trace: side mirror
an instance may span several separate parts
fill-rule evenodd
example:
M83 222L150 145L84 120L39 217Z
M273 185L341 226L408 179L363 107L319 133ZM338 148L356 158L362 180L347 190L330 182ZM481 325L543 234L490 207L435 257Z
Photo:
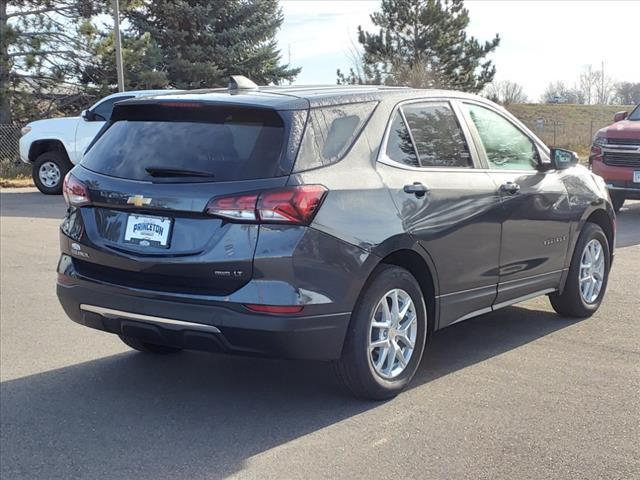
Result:
M628 112L626 111L622 111L614 114L614 122L618 122L623 120L627 118Z
M93 115L91 111L91 110L86 109L81 112L81 118L86 121L92 121L93 119Z
M551 163L556 170L566 169L577 164L578 164L579 160L578 156L575 152L559 148L551 148L550 151Z

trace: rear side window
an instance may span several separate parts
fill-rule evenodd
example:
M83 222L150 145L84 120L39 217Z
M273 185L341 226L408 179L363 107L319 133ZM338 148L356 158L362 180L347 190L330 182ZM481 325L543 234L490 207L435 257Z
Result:
M473 162L465 139L455 114L448 103L431 103L411 104L401 107L408 124L418 155L420 166L425 167L461 167L466 168L473 167Z
M341 160L356 140L378 102L365 102L363 103L319 107L310 109L306 127L295 168L295 171L302 171L332 164Z
M134 97L132 96L120 96L106 100L99 104L92 110L94 114L98 115L100 121L107 121L110 119L114 106L115 102L123 101Z
M397 112L394 117L387 141L386 155L394 161L400 163L413 167L419 167L418 158L408 130L401 114Z
M96 142L82 160L82 166L99 173L122 178L151 181L167 181L167 176L158 177L157 171L171 170L194 171L202 175L185 177L169 176L171 181L228 181L266 178L281 175L280 162L283 150L285 131L282 119L276 112L269 110L231 110L219 107L214 110L191 115L186 109L174 115L160 115L150 119L143 114L117 119Z

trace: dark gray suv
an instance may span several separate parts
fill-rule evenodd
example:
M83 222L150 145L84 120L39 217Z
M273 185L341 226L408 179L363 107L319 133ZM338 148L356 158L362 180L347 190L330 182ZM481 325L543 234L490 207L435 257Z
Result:
M126 344L139 351L163 354L185 349L332 361L342 382L357 396L376 399L389 398L404 389L416 371L429 338L435 330L539 295L548 295L555 310L563 316L584 317L593 313L602 301L613 256L615 218L604 181L578 164L574 153L547 147L507 111L481 97L450 91L336 86L332 87L267 87L219 89L118 102L112 116L81 162L65 179L64 194L70 209L61 226L61 256L58 267L57 294L69 318L83 325L119 335Z

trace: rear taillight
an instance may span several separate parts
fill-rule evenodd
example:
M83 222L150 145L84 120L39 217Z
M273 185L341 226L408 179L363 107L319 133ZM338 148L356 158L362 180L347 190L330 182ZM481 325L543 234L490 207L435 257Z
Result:
M72 206L77 207L89 204L91 202L88 190L86 186L70 173L68 173L65 178L63 184L63 192L64 198L68 206Z
M237 221L286 224L308 225L316 214L328 189L320 185L304 185L270 190L254 194L233 195L214 198L206 206L205 213Z

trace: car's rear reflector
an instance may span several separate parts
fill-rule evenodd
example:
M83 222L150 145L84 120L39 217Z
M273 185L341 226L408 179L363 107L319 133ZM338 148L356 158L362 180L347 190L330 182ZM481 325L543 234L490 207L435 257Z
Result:
M233 220L266 223L309 225L318 210L327 192L326 188L320 185L302 185L263 191L262 193L233 195L214 198L208 202L204 213Z
M299 313L303 310L303 306L292 306L272 305L268 305L246 304L245 307L250 310L254 312L264 313L279 314L294 314Z
M68 206L79 207L91 203L90 196L87 187L69 172L66 176L63 183L63 189L62 189L64 198Z

